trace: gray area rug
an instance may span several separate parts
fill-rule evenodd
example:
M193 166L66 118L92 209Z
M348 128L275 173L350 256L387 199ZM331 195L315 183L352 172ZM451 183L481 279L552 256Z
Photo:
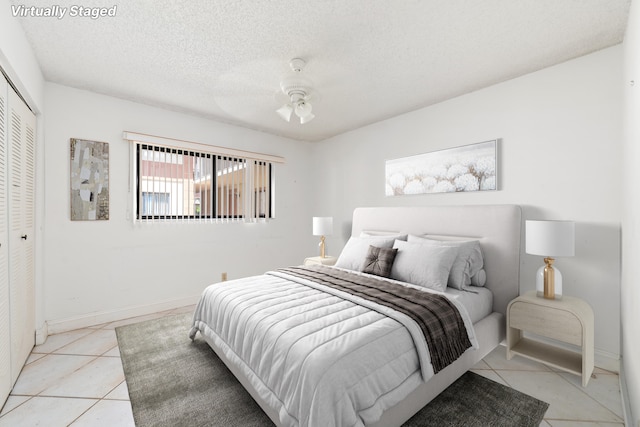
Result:
M193 342L187 337L192 314L181 314L116 328L116 332L136 426L223 426L227 427L272 426L272 422L200 336ZM546 403L468 371L459 379L406 423L404 427L431 426L483 426L539 426L548 407Z

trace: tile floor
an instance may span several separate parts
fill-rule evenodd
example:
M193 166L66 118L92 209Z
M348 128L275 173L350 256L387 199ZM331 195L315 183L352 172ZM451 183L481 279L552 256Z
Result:
M35 347L0 414L0 427L39 426L55 427L60 426L84 427L89 426L134 426L128 395L114 329L118 326L168 315L191 311L194 307L190 306L141 317L53 335L42 345ZM581 388L579 376L554 371L544 365L518 357L507 362L504 347L499 347L474 367L476 373L548 402L550 406L540 427L567 427L624 426L618 375L598 369L586 388Z

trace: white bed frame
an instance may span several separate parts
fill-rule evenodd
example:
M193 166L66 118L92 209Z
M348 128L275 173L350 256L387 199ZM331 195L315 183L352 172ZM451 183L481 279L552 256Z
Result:
M353 213L352 236L359 236L362 231L370 231L454 237L473 237L480 241L483 252L487 282L486 287L493 291L493 313L473 325L481 348L468 351L452 364L421 385L404 400L384 412L381 419L371 427L400 426L501 343L505 336L505 314L508 303L519 295L519 265L521 230L521 208L515 205L475 205L471 206L403 207L357 208ZM208 340L209 344L249 392L275 424L279 424L278 413L267 405L234 365Z

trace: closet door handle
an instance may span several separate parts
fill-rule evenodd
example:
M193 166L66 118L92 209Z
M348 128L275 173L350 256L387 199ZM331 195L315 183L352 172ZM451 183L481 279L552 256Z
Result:
M27 235L25 235L27 234L23 235L20 237L24 240L27 240Z

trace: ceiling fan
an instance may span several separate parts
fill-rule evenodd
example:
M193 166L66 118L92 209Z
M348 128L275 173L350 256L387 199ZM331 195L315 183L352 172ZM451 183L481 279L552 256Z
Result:
M286 121L290 122L291 118L294 113L299 119L301 124L307 123L315 118L310 101L313 90L311 81L301 74L306 64L304 60L299 58L295 58L289 61L293 74L283 79L280 84L282 92L287 96L288 100L285 104L275 111Z

